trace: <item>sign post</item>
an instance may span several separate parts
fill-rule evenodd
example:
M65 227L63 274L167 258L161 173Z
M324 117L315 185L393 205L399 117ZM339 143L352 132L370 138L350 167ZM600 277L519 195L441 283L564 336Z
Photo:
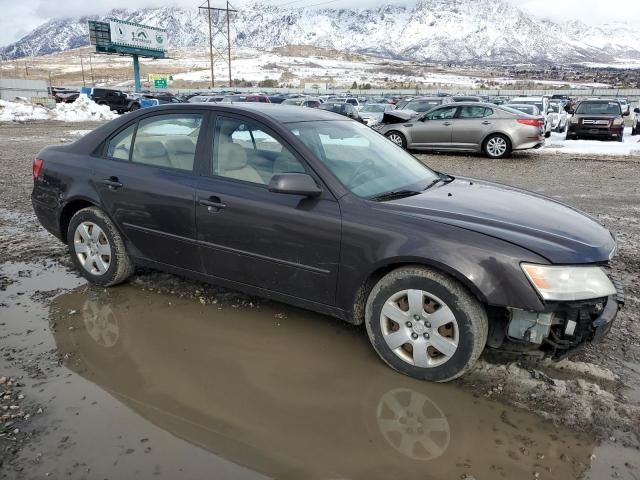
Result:
M108 22L88 21L90 41L96 48L96 53L109 54L130 55L133 59L133 70L135 91L140 93L141 89L139 58L166 58L167 34L165 30L149 26L110 18Z

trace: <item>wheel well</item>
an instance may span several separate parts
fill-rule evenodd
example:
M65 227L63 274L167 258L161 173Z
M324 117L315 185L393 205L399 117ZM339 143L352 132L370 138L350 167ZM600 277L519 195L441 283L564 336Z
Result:
M458 280L463 286L467 288L472 295L485 305L487 304L486 300L482 294L468 279L454 271L431 264L422 264L414 262L399 262L386 265L379 268L370 274L365 280L357 292L352 309L350 323L357 325L363 324L365 319L365 307L369 294L377 282L383 277L392 271L399 268L407 266L417 265L430 268L443 274Z
M67 238L67 232L70 221L74 214L80 210L84 208L95 206L96 205L84 199L77 199L79 200L74 200L68 203L63 209L60 216L60 232L63 240L66 244Z

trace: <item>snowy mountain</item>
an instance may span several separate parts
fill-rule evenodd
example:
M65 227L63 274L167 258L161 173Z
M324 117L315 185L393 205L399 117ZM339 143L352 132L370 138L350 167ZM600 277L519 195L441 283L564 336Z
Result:
M365 53L392 58L439 62L494 63L571 63L588 62L624 64L625 60L640 60L640 30L623 25L588 26L579 22L556 23L536 18L505 2L493 0L420 0L412 6L389 5L373 9L330 9L284 8L258 3L246 4L233 21L232 37L235 46L262 48L289 45L309 45L351 52ZM171 47L204 47L208 39L206 17L195 9L182 9L175 7L133 10L117 9L105 15L168 29ZM87 20L99 17L53 19L42 25L17 42L0 49L0 54L7 58L42 55L88 45Z

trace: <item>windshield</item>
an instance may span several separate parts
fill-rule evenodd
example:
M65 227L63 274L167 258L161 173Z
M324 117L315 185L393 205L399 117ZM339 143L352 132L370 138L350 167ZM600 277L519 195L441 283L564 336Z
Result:
M386 107L385 105L368 104L364 106L361 110L361 112L384 112Z
M560 106L557 104L550 104L549 107L549 109L551 112L558 113L560 112Z
M288 128L323 162L348 190L360 197L368 198L391 192L406 190L423 190L440 177L402 149L368 127L354 121L317 121L287 124Z
M621 108L619 102L583 102L578 105L576 110L576 114L587 115L621 115Z
M434 107L438 106L443 102L439 100L412 100L406 104L403 108L411 110L418 112L426 112L430 110Z

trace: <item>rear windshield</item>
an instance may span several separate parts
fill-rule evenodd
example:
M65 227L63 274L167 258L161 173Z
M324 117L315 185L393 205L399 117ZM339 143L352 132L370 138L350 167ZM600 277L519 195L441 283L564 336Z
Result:
M583 102L578 105L576 110L576 114L589 115L621 115L621 108L619 102Z

